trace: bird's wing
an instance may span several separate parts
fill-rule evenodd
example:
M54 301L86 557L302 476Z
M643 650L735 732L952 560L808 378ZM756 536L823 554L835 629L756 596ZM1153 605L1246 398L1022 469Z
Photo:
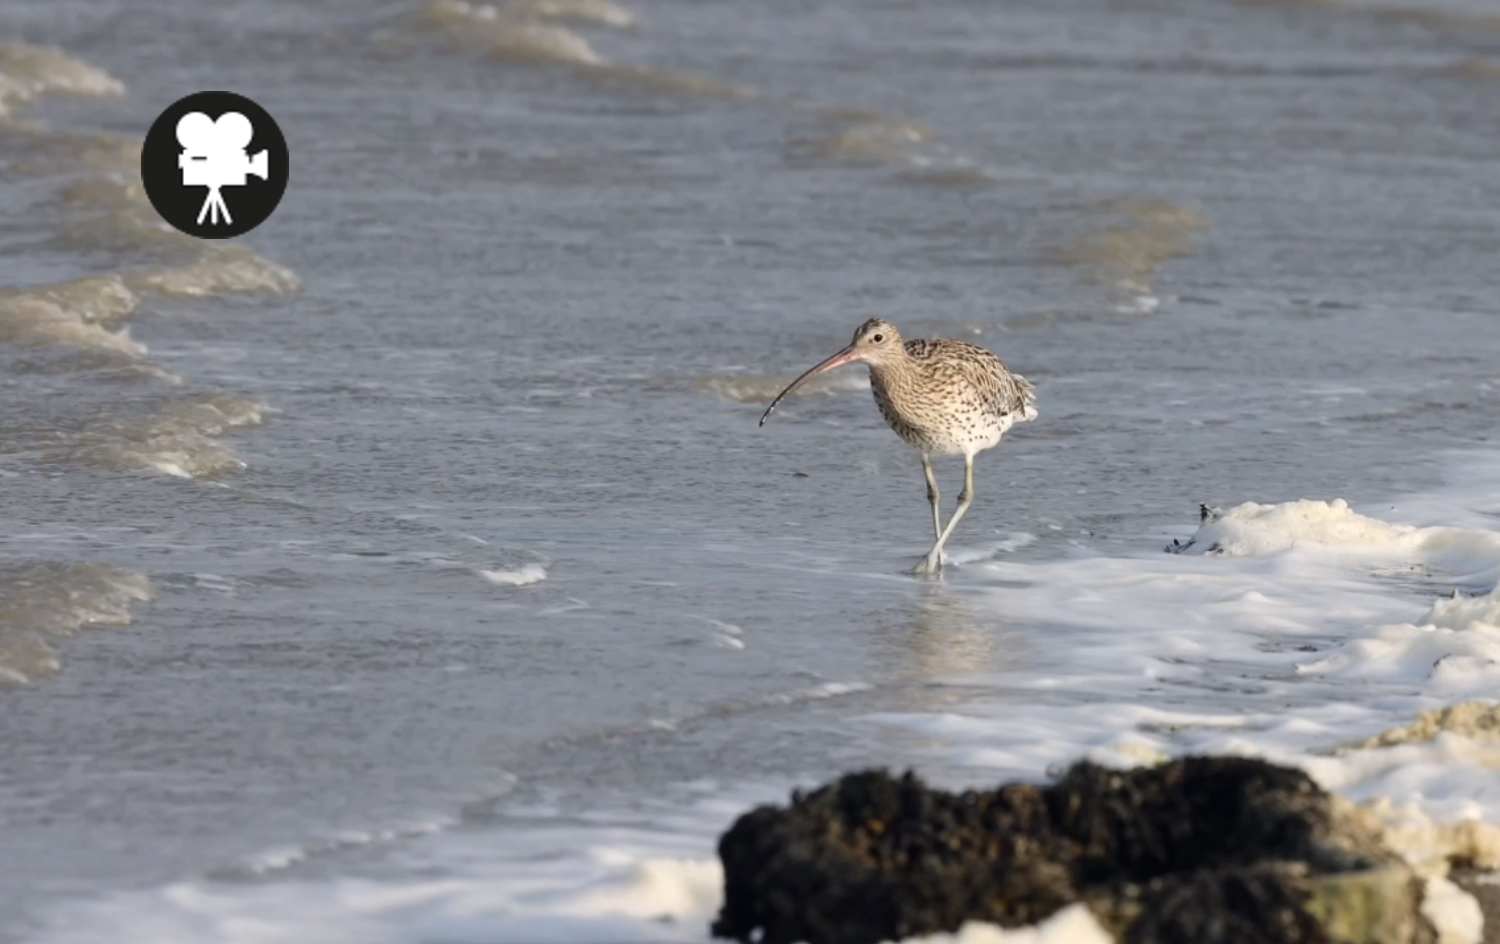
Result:
M999 415L1009 415L1017 422L1031 421L1037 416L1035 390L1033 385L1021 375L1010 372L996 355L982 347L959 341L948 341L957 349L951 361L957 371L982 397L987 407Z

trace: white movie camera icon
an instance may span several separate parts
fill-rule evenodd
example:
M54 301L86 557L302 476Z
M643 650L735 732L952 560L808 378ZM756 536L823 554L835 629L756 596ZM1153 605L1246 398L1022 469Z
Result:
M201 225L206 214L212 222L233 223L220 188L227 186L244 186L248 174L267 180L269 171L268 151L263 150L253 155L248 154L246 149L254 134L252 123L239 112L227 112L214 121L201 112L193 112L181 117L176 128L176 136L184 151L178 156L184 186L210 188L197 220Z

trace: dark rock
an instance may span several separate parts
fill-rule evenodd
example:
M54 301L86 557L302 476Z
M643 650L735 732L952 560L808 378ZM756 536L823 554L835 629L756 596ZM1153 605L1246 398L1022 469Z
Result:
M1294 944L1331 944L1339 940L1410 941L1430 932L1417 917L1417 884L1373 836L1344 820L1326 793L1301 771L1246 758L1187 758L1156 767L1119 771L1081 762L1048 787L1019 784L957 794L930 789L910 773L898 779L880 771L850 774L807 795L795 794L790 808L761 807L742 816L718 843L725 874L725 903L712 931L717 936L769 944L876 944L918 934L955 930L968 919L1012 927L1036 923L1075 901L1084 901L1118 940L1132 944ZM1345 898L1369 913L1345 921Z

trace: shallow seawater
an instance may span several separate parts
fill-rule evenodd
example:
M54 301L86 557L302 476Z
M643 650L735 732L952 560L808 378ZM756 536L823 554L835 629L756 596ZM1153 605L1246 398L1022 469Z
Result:
M1349 797L1413 801L1434 817L1500 819L1487 761L1453 739L1338 758L1321 752L1409 721L1418 710L1495 692L1500 644L1486 601L1500 567L1500 302L1493 268L1500 221L1500 28L1465 4L1178 2L728 4L649 0L539 3L52 0L0 10L0 371L0 941L704 941L718 891L713 842L741 810L862 765L909 766L948 786L1035 777L1084 754L1123 764L1194 750L1239 750L1300 764ZM1040 414L977 462L976 501L951 546L957 565L938 583L902 574L925 551L930 522L917 458L882 425L857 367L831 377L757 428L766 401L870 317L988 346L1037 385ZM278 212L243 241L204 245L164 228L139 192L138 141L167 103L210 87L246 93L275 115L291 149L291 182ZM1196 533L1200 502L1227 510L1199 538L1242 541L1231 554L1161 553ZM1393 532L1353 516L1460 532ZM938 468L949 507L960 488L952 462Z

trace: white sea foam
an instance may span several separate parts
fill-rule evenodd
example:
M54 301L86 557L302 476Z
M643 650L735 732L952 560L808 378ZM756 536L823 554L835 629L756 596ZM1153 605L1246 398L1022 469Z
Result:
M856 682L828 682L794 692L783 693L766 697L763 704L795 704L801 702L834 698L870 690L872 686L868 683Z
M1401 556L1409 560L1440 564L1462 575L1466 560L1479 570L1500 569L1500 533L1452 527L1417 527L1409 524L1391 523L1356 513L1341 498L1329 501L1305 500L1269 505L1246 503L1222 512L1213 512L1190 542L1190 548L1206 553L1219 553L1231 556L1255 556L1303 546L1341 549L1373 558L1379 556Z
M37 939L38 944L96 941L101 937L169 943L259 944L287 940L317 942L356 941L385 944L439 941L496 944L554 944L582 940L661 942L707 940L707 926L719 905L723 874L713 857L682 854L693 843L627 828L596 826L586 829L523 831L501 849L490 846L488 839L459 835L438 846L411 835L410 857L430 878L401 883L364 880L263 883L182 882L149 892L122 893L60 912ZM580 852L566 861L532 852L560 839ZM302 850L287 850L287 865L306 857Z
M503 586L523 586L538 583L546 579L547 575L547 569L545 565L538 563L527 563L517 568L511 569L479 570L481 576L493 583Z
M1484 917L1478 903L1472 896L1444 878L1427 879L1422 911L1438 932L1438 944L1480 944L1484 935Z
M315 840L303 845L291 845L268 849L251 856L242 865L222 871L229 877L238 877L242 872L258 876L287 869L313 858L372 844L387 843L423 836L452 827L456 821L450 816L407 825L363 831L352 830Z
M1345 643L1326 657L1300 664L1298 670L1306 674L1424 684L1429 691L1453 697L1493 692L1500 683L1500 625L1477 622L1461 628L1445 628L1430 623L1386 625Z
M1112 944L1113 938L1099 924L1087 907L1081 904L1076 904L1058 912L1033 927L1007 929L981 922L968 922L955 933L920 936L906 939L905 944Z
M724 648L735 650L743 650L747 647L743 638L744 634L742 627L712 618L703 618L706 622L717 630L711 637L714 644Z
M1454 695L1491 691L1500 680L1500 599L1494 585L1500 573L1500 532L1448 526L1423 527L1385 521L1356 513L1343 500L1321 501L1304 500L1272 505L1246 504L1211 514L1186 546L1189 551L1240 557L1288 554L1288 566L1298 550L1359 566L1376 574L1390 573L1390 562L1416 567L1452 585L1486 585L1490 592L1474 597L1458 596L1432 602L1425 612L1404 620L1385 622L1375 617L1323 657L1298 662L1297 671L1304 674L1381 680L1425 686L1431 694ZM1389 615L1401 615L1401 608L1390 607ZM1312 622L1313 614L1297 615Z
M612 941L635 944L710 943L708 929L722 901L723 874L717 858L699 853L711 844L711 836L654 832L603 823L580 829L516 830L499 849L486 838L459 836L411 850L412 863L431 877L403 883L345 879L327 882L236 883L184 882L153 891L123 893L61 911L35 940L36 944L91 944L103 935L168 944L266 944L282 940L400 944L440 941L455 944L570 944L577 941ZM1031 928L1005 930L974 922L954 934L911 938L904 944L1108 944L1109 939L1085 908L1076 905ZM561 844L575 851L564 859L532 852ZM694 812L728 816L727 804L718 803ZM303 854L289 850L272 868L301 861Z
M1016 532L1005 539L980 543L961 547L956 547L945 553L945 559L954 564L964 565L992 559L1000 555L1012 553L1034 543L1037 536L1024 532Z

